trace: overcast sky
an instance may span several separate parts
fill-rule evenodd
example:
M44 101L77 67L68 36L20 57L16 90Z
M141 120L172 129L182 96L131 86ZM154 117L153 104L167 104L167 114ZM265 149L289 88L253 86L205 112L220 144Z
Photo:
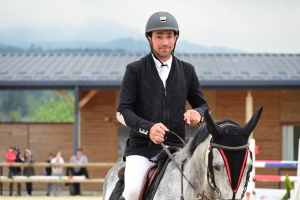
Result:
M1 0L0 5L0 30L18 27L31 27L45 30L52 28L68 29L85 27L92 22L99 21L115 21L123 25L140 32L142 38L144 33L145 25L150 15L157 11L167 11L174 15L179 24L180 30L180 39L210 47L215 46L222 46L230 48L239 49L247 52L260 53L264 52L275 53L300 53L300 0L153 0L149 1L139 0Z

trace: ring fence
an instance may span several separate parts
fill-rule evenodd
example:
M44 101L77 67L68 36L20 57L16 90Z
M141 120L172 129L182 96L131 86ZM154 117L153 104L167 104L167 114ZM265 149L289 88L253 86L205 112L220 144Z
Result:
M9 182L18 183L16 182L23 183L31 182L46 183L98 183L102 183L104 182L104 178L87 178L84 176L39 176L37 175L28 177L26 176L14 176L11 178L2 175L2 167L7 167L12 166L17 167L24 167L28 166L37 167L87 167L85 168L94 167L98 167L96 168L105 167L112 167L115 163L102 162L102 163L97 162L93 163L94 162L84 163L74 163L54 164L41 162L33 163L12 163L0 162L0 196L3 195L2 190L2 183Z
M255 200L255 193L256 188L255 187L255 182L257 181L270 182L284 182L286 177L285 176L275 175L259 175L255 173L255 168L292 168L297 169L297 176L289 176L289 180L294 183L294 187L291 191L291 196L290 200L299 200L300 198L299 185L300 181L300 171L299 167L298 162L300 158L300 141L299 139L298 154L298 161L290 161L268 160L256 160L255 157L255 139L251 139L250 142L250 149L253 153L253 169L251 174L250 175L250 182L247 188L247 192L245 196L246 200Z

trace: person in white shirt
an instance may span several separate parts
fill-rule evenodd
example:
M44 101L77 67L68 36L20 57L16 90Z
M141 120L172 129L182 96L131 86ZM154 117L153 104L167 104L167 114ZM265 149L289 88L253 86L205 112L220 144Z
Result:
M62 152L58 151L55 157L51 159L51 164L62 164L64 163L64 159L61 157L61 153ZM53 193L56 196L61 196L61 192L62 188L61 183L53 183L52 187ZM63 167L52 167L52 176L62 176L63 174Z

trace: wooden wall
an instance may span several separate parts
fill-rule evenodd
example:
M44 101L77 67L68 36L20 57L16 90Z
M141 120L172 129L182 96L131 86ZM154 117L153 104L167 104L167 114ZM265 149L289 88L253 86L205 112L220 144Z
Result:
M46 162L49 153L55 153L60 150L65 161L65 162L69 162L70 157L73 153L73 123L20 123L0 123L0 154L2 155L0 158L0 162L5 162L5 154L9 146L13 146L18 145L22 153L24 154L25 149L30 149L37 163L38 162ZM44 190L46 187L46 183L33 183L33 190ZM38 167L34 169L36 175L43 175L43 171L42 167ZM8 176L8 170L5 166L3 169L3 175ZM4 183L3 186L4 190L8 189L8 183ZM22 188L25 189L25 184L22 184ZM64 186L63 189L69 189Z
M118 159L118 155L117 151L118 147L118 128L116 120L116 91L99 91L81 110L81 145L84 150L88 156L89 162L116 162ZM92 179L93 178L104 178L106 174L110 168L90 168L89 172ZM104 184L85 184L83 188L91 190L102 190ZM84 92L84 91L80 93L80 97L82 98L86 95L88 91ZM109 119L109 121L105 121L105 119Z
M253 101L253 112L257 110L260 106L264 106L264 110L260 120L253 134L259 149L259 154L255 157L260 160L281 160L282 156L282 125L300 125L300 90L256 90L252 91ZM118 128L121 124L117 120L115 115L117 104L119 91L99 91L81 110L81 122L80 126L81 132L80 142L82 147L90 162L114 162L119 159L117 154L118 144ZM65 161L68 162L73 150L73 124L12 124L2 123L0 126L0 155L1 153L0 162L5 161L5 151L9 145L19 145L22 151L26 148L30 148L38 162L45 161L49 152L54 152L61 149ZM218 91L214 90L204 90L203 92L211 110L212 118L219 120L227 118L233 119L243 126L245 123L245 104L247 91L241 90L222 90ZM109 168L94 169L89 169L91 178L103 178L109 169ZM102 190L102 184L83 184L83 190ZM277 168L269 169L258 169L256 174L278 174ZM278 183L257 182L255 186L260 187L277 188ZM44 190L45 185L43 184L34 184L34 189ZM90 91L80 91L81 100ZM42 169L37 169L37 174L42 174ZM295 172L283 172L292 174ZM7 188L5 183L3 189Z
M282 160L282 125L300 125L300 115L298 114L300 110L300 90L256 90L252 91L253 103L253 113L260 107L265 106L260 120L256 128L253 133L253 137L256 141L256 145L259 146L259 154L255 156L257 160ZM225 90L223 91L212 91L204 90L205 97L212 111L211 112L214 119L222 120L226 118L233 119L241 125L245 125L245 110L247 91ZM264 169L257 169L256 174L272 175L278 175L278 168L266 168ZM262 182L257 182L255 186L263 188L277 188L279 183ZM292 175L296 175L295 171L282 171L281 175L289 174Z

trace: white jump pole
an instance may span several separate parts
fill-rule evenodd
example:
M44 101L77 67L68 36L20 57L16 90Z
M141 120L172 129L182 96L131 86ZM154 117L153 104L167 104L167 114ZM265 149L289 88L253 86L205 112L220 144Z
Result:
M250 174L249 182L248 185L245 197L243 198L246 200L255 200L254 189L255 191L255 183L253 179L254 179L255 171L255 167L253 166L252 171ZM255 139L251 138L249 141L250 145L249 147L252 153L253 165L254 163L256 159L255 156L256 156L255 153Z
M300 199L300 191L299 193L300 187L300 167L299 163L300 157L300 140L299 138L298 149L298 159L297 174L297 180L294 184L294 188L295 189L291 190L291 200L296 200Z

